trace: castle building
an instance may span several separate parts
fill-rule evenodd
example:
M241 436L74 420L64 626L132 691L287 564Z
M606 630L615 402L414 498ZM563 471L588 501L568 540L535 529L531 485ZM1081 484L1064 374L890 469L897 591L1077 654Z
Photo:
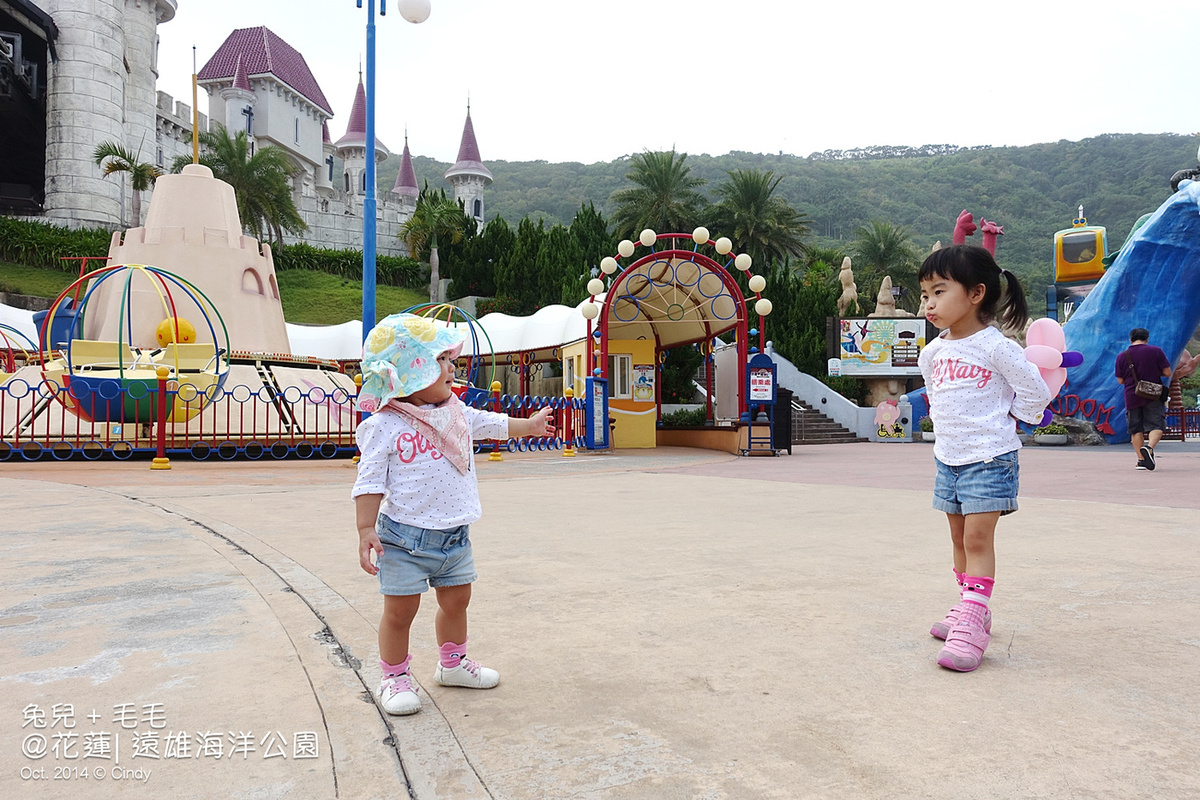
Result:
M66 227L138 227L142 220L131 220L132 190L125 176L104 177L91 154L105 140L122 144L141 159L169 170L174 159L192 152L192 108L157 90L157 26L174 18L179 0L0 0L0 119L7 120L0 141L0 213L52 222ZM298 237L284 233L284 242L302 241L323 248L360 248L367 145L365 138L366 99L361 75L344 134L333 142L328 125L335 114L301 53L269 29L261 26L233 30L199 71L197 83L208 94L209 118L199 114L199 131L218 125L233 133L245 130L253 148L277 147L285 151L294 168L292 195L308 229ZM406 133L401 168L394 187L377 198L377 251L382 254L406 254L397 233L415 209L418 190ZM493 178L481 160L469 108L457 160L444 176L468 213L483 223L485 189ZM389 149L377 137L371 156L379 163L388 158ZM149 190L142 199L142 209L148 208Z

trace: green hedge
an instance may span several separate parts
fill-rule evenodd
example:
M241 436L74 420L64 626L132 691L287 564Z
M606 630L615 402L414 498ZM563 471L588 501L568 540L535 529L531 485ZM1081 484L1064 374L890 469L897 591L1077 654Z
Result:
M318 271L356 280L362 280L362 251L348 249L336 250L319 248L300 243L273 247L275 271L296 270ZM429 269L419 261L410 258L376 255L376 280L377 284L413 288L421 288L428 285Z
M43 222L0 217L0 260L31 267L78 273L79 261L62 261L62 257L103 256L108 254L112 231L99 228L69 229ZM318 271L356 280L362 280L362 253L358 250L329 250L301 243L273 247L275 270L303 270ZM376 280L378 284L419 289L428 285L428 268L415 259L378 255ZM102 263L94 261L89 267L98 268Z
M707 418L707 411L705 407L690 409L678 409L672 412L662 415L661 422L662 427L692 427L705 425Z
M78 274L80 266L80 261L62 261L62 257L97 256L102 257L108 254L112 231L98 228L69 229L43 222L19 220L7 217L0 217L0 260L30 267L49 269ZM102 262L89 262L89 269L101 267Z

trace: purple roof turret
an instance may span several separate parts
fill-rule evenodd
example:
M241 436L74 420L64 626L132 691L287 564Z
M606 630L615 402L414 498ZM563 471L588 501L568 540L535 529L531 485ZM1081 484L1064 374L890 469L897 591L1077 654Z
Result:
M337 148L360 147L365 147L366 141L366 101L364 85L360 76L350 117L346 132L335 144ZM377 161L386 158L389 152L386 146L376 137L375 144Z
M419 192L406 133L401 165L392 193L405 197L418 198Z
M459 175L474 175L482 177L489 183L493 181L493 176L481 160L479 149L476 139L469 107L456 163L447 170L444 177L448 180Z

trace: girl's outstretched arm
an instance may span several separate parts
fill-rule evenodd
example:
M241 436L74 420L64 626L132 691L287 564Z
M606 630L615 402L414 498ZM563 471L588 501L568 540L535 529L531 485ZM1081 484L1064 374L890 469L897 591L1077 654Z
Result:
M545 407L528 419L510 418L508 425L508 435L513 438L520 438L528 436L539 437L554 436L555 428L552 420L553 408Z

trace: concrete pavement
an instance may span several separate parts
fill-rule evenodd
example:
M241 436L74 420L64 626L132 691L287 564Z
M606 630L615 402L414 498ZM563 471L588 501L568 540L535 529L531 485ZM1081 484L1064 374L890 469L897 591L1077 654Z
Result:
M388 718L370 700L377 683L378 584L357 567L348 462L175 462L171 472L150 472L146 463L5 463L0 477L0 797L354 798L921 798L946 795L1015 798L1186 798L1200 792L1200 614L1196 579L1200 571L1200 447L1165 442L1155 473L1135 472L1129 448L1027 448L1022 455L1022 510L999 525L994 637L982 668L966 676L939 669L929 627L955 599L943 516L928 508L933 472L929 445L865 444L797 448L791 457L739 459L711 451L521 454L479 464L485 517L472 528L479 571L471 612L471 654L502 673L501 685L488 693L438 687L431 596L413 626L414 668L425 707L415 718Z

